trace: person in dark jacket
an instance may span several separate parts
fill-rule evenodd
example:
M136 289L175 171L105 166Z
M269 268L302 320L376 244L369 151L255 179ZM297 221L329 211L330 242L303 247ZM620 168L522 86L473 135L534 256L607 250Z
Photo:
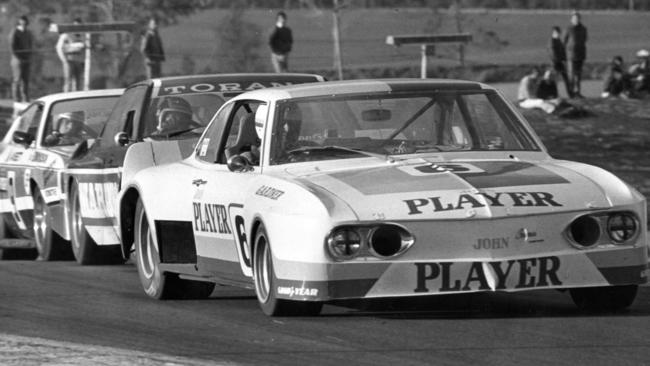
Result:
M552 33L549 46L550 55L551 61L553 68L557 74L561 75L565 85L568 96L571 96L571 87L569 79L567 72L566 63L566 59L567 61L565 46L561 39L561 28L555 25L552 29Z
M161 38L158 32L158 24L157 19L151 18L148 23L148 27L141 44L141 51L144 56L146 75L148 79L160 77L162 73L161 63L165 61L165 54Z
M559 98L557 84L555 79L556 79L553 69L549 68L544 72L543 78L539 82L537 86L536 97L547 101L556 100Z
M581 92L581 78L583 65L586 58L586 43L588 38L587 29L581 22L580 14L576 11L574 11L571 16L571 26L568 28L564 37L564 42L568 55L569 61L569 73L571 84L572 97L582 97Z
M16 27L11 32L9 36L9 42L11 53L12 85L12 98L17 102L28 102L29 98L29 87L30 67L33 48L33 36L27 28L29 23L27 16L22 16L18 19Z
M276 25L269 39L269 43L271 50L271 60L275 72L279 73L288 71L288 56L292 48L293 40L291 29L286 24L286 14L282 11L277 14Z
M631 88L630 76L624 71L624 65L622 56L618 55L613 57L610 66L609 72L605 80L601 97L605 98L612 97L628 98L630 96Z

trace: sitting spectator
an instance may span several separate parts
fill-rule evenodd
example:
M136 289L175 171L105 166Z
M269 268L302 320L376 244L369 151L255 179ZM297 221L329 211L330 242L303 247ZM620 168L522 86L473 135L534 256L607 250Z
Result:
M615 97L628 98L631 90L631 85L629 75L624 72L623 58L620 56L614 56L610 64L610 69L608 75L605 80L603 91L601 95L602 98Z
M638 62L630 67L629 72L633 90L635 96L642 97L650 92L650 66L649 62L650 52L644 49L640 49L636 54Z
M557 103L556 99L547 100L540 98L537 94L540 82L539 77L540 72L537 67L533 67L528 74L521 79L518 90L518 104L521 108L530 109L539 108L550 114L555 110ZM557 96L557 86L555 86L555 92Z
M549 101L558 99L558 89L555 77L553 70L549 68L545 72L537 87L536 96L541 99Z

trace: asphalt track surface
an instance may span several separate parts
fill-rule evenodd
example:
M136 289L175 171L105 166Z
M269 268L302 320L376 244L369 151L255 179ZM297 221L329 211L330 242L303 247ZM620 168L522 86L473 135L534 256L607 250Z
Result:
M641 287L636 301L629 311L615 314L583 314L574 307L567 292L548 291L512 294L486 294L438 297L416 300L337 305L326 305L321 316L301 318L269 318L262 314L251 291L219 286L209 300L157 301L146 297L139 284L135 267L129 264L118 266L80 266L73 262L1 261L0 266L0 365L43 364L71 365L95 364L185 365L198 364L329 365L458 365L471 364L517 365L540 364L637 365L650 363L650 287ZM55 357L49 354L62 351L68 352ZM103 362L97 358L109 354ZM95 356L84 356L83 350Z

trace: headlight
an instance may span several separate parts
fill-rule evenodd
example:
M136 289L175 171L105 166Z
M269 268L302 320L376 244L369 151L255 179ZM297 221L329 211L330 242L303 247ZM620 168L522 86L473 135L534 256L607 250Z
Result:
M583 248L593 246L599 241L601 233L601 227L598 219L589 215L584 215L574 220L570 225L568 231L573 242L579 247Z
M393 257L407 250L415 241L414 237L402 227L394 225L382 225L375 228L370 232L369 241L369 245L372 253L379 257Z
M362 246L361 234L355 228L338 228L331 233L327 239L327 247L331 256L337 260L346 260L354 258L360 253Z
M615 243L620 244L624 243L634 238L638 231L638 226L636 218L629 213L619 212L610 215L607 222L607 231L610 237Z

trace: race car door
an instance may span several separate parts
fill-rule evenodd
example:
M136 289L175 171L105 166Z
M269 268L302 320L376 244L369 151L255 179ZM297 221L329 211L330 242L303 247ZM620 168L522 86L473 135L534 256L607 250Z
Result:
M31 170L26 168L29 157L28 151L34 148L37 139L38 131L43 114L44 106L42 102L35 102L28 107L14 123L7 133L8 135L3 142L7 145L0 156L2 160L0 164L0 191L1 203L0 208L6 220L16 230L13 234L30 237L32 228L32 214L33 204L30 187L30 176Z
M266 113L266 103L247 100L227 105L217 115L196 147L194 163L196 167L195 174L192 178L193 200L193 228L197 253L197 263L199 270L212 273L221 277L228 277L234 280L244 280L252 275L250 259L243 219L243 201L248 188L259 176L259 150L261 141L257 134L255 127L256 111L258 118ZM251 164L244 172L230 172L225 159L235 154L246 157Z

